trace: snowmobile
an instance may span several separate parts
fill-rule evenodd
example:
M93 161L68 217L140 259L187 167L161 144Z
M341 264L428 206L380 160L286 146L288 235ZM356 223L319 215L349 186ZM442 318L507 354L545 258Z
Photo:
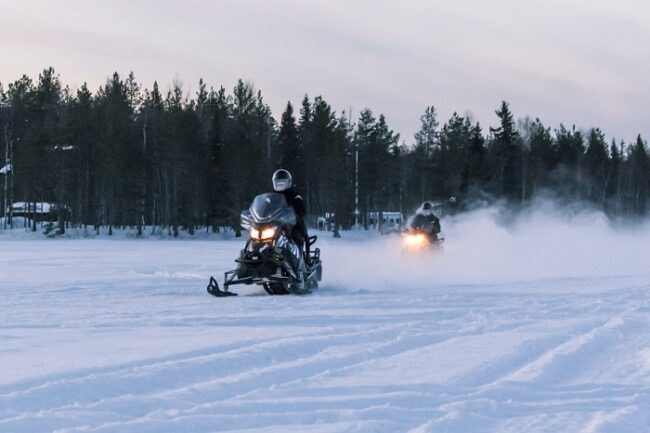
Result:
M402 232L402 236L403 240L402 245L402 254L408 254L431 251L434 252L442 252L442 245L445 239L444 238L432 237L432 235L429 231L406 228Z
M284 196L279 193L264 193L255 197L249 209L241 212L241 227L248 231L248 238L239 256L236 269L225 272L224 277L223 289L220 288L215 278L211 276L207 291L212 295L218 297L233 296L237 294L229 290L232 285L261 285L268 294L273 295L295 294L300 295L310 293L317 288L322 276L322 264L319 247L311 251L311 247L317 241L317 236L309 237L306 241L306 252L292 240L289 234L296 223L296 216L292 208L288 205Z

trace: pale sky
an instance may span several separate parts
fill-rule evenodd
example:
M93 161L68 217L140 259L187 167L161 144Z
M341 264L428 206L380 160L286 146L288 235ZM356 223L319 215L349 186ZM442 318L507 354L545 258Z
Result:
M581 128L600 126L610 138L633 140L639 132L650 139L650 3L646 0L458 0L354 1L222 0L218 1L86 0L0 0L0 82L7 83L26 73L35 79L45 66L53 66L66 84L76 87L86 80L94 91L115 70L126 76L130 70L149 89L155 79L165 90L175 77L181 79L186 90L195 93L200 76L215 87L223 85L230 91L239 77L250 81L261 90L277 120L288 99L297 106L305 93L323 96L338 112L352 108L354 118L365 105L386 116L390 126L410 144L426 105L435 105L443 122L454 112L469 113L485 127L496 124L494 110L503 99L510 102L516 117L538 117L555 129L561 122Z

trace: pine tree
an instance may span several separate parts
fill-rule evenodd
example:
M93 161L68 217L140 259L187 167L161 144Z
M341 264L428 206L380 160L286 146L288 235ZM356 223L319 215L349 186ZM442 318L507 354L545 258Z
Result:
M638 135L635 144L630 147L628 158L629 164L629 180L630 184L629 188L630 194L628 207L630 215L637 216L641 216L646 215L647 209L648 195L650 191L650 159L645 143L640 135Z
M165 201L164 176L162 160L165 150L164 137L165 133L163 127L165 123L164 114L163 97L159 90L158 84L154 81L152 91L146 93L141 114L142 118L143 144L145 166L144 170L145 184L145 224L149 222L153 227L166 225L167 219L166 207L164 205Z
M304 178L303 170L304 170L303 164L302 151L300 144L299 133L294 114L294 110L291 102L287 102L286 108L281 117L280 129L278 135L278 145L281 158L279 166L290 171L295 179L299 182Z
M528 133L528 145L530 149L530 173L532 190L530 194L534 195L540 188L553 188L553 180L551 174L556 167L558 160L557 149L549 128L545 127L538 117L531 124Z
M31 144L27 132L31 127L34 120L35 94L33 81L24 74L22 77L9 85L6 94L6 99L10 107L7 121L8 127L5 133L5 138L12 150L12 161L13 167L11 179L14 181L13 196L24 203L33 202L36 194L34 178L31 174L36 168L36 161L30 151Z
M610 164L608 172L611 173L611 180L608 184L608 195L609 201L606 205L605 210L610 212L619 217L621 213L621 196L622 180L621 171L622 161L621 154L615 140L612 140L610 148Z
M59 202L70 207L71 215L73 223L87 224L95 210L95 185L94 181L98 163L95 159L95 143L97 139L97 123L95 119L95 111L93 105L93 97L85 82L77 91L75 97L70 97L66 105L65 125L61 127L65 129L63 142L67 144L66 155L72 173L65 185L67 197L60 197Z
M62 142L59 124L62 108L62 87L58 76L52 68L46 68L39 76L38 83L34 90L34 104L31 111L33 118L22 145L26 153L26 158L31 161L31 167L33 171L26 173L30 187L34 209L36 211L36 202L45 200L51 203L57 203L58 223L58 230L61 234L65 232L63 202L65 193L64 189L65 173L63 149L67 146ZM36 214L32 220L32 230L36 231Z
M377 163L377 178L375 184L375 200L380 211L395 209L399 201L399 177L396 176L397 168L394 157L398 151L400 135L389 128L385 116L381 113L375 126L374 137L375 151ZM383 221L380 214L380 222Z
M575 125L571 130L567 130L562 123L557 131L556 129L556 139L558 154L558 169L556 170L555 177L558 186L557 188L561 197L573 200L579 200L582 198L581 189L583 174L584 152L585 154L584 140L581 132L576 130Z
M308 208L312 217L320 216L329 211L326 207L326 199L328 179L325 177L331 175L325 167L321 172L318 168L321 164L328 156L330 152L330 146L337 126L336 119L336 115L329 104L320 96L314 99L312 106L312 113L310 129L311 147L310 158L306 163L306 173L311 189L311 194L308 198Z
M228 221L235 231L240 236L239 215L241 210L247 207L254 196L270 187L270 163L267 152L267 129L268 107L261 103L252 86L240 79L234 89L230 107L231 119L225 133L223 149L224 162L223 167L224 179L227 183L227 194L225 198L228 203Z
M314 165L317 161L315 154L313 139L313 116L312 105L307 94L305 94L301 102L300 115L298 123L298 130L300 145L302 153L303 177L302 184L306 207L308 216L314 213L312 207L314 192L314 185L312 185L313 177L308 175Z
M414 158L414 173L415 181L420 192L419 196L419 201L423 201L429 197L434 191L440 191L442 187L442 180L439 173L434 172L433 155L435 150L439 143L439 136L437 114L434 106L428 106L420 119L421 125L419 131L415 133Z
M483 193L483 188L490 183L490 168L487 156L487 150L485 145L485 141L480 124L478 122L471 128L467 154L467 158L464 169L463 192L466 197L475 198Z
M226 138L233 123L230 117L231 109L231 101L223 86L217 91L211 90L208 102L210 121L210 126L208 134L208 173L207 177L208 201L208 217L215 231L221 226L229 225L231 212L227 198L233 197L229 189L231 182L227 177L225 148Z
M325 195L323 205L325 211L334 214L334 223L336 227L342 226L347 228L350 224L350 218L353 213L354 206L353 201L354 194L353 189L353 165L350 157L352 149L352 128L344 112L335 121L330 139L327 148L323 166L323 186Z
M371 110L365 107L361 112L356 125L356 129L354 135L354 146L358 149L359 155L359 203L364 226L367 230L369 226L368 213L372 211L377 211L374 193L376 189L376 182L379 175L377 157L374 150L376 120Z
M523 196L522 179L523 181L522 149L520 136L516 128L511 111L507 102L503 101L500 108L495 111L500 120L500 127L490 129L494 136L492 143L492 152L496 167L497 191L503 196L513 200L518 199L523 202Z
M100 213L102 224L109 226L109 234L113 234L113 228L126 219L124 213L131 207L128 203L132 201L133 197L124 184L129 181L126 174L122 175L130 157L132 146L132 124L133 108L130 104L127 87L116 71L100 90L97 99L99 122L98 142L99 142L98 156L101 161L99 176L101 202ZM131 218L132 222L136 218Z
M610 181L611 174L608 169L610 164L608 152L604 134L598 128L594 128L590 132L584 157L585 163L585 182L586 196L592 201L600 204L604 206L607 198L607 186Z
M353 125L350 124L347 113L343 112L338 118L334 132L333 143L330 161L328 164L331 168L331 172L329 189L330 203L328 203L328 208L334 210L334 237L340 237L340 234L337 235L339 227L347 228L351 226L353 221L352 216L354 213L354 162L353 157L354 153L353 136Z
M439 123L437 119L437 113L434 106L428 106L420 119L421 123L421 128L415 135L415 143L416 149L421 148L424 154L431 154L436 146L438 145L439 133L438 129Z
M440 192L441 198L458 197L461 193L461 189L463 182L463 170L467 160L467 155L471 134L471 126L467 120L456 113L453 113L452 117L443 127L440 133L440 143L438 151L434 153L436 161L436 166L442 177L442 187Z

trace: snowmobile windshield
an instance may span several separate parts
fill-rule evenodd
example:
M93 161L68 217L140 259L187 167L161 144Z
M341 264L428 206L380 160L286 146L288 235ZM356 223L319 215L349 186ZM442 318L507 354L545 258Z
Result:
M277 193L266 193L256 196L251 205L249 210L250 214L250 222L257 224L275 223L281 225L293 226L296 222L296 217L293 209L289 207L283 194Z

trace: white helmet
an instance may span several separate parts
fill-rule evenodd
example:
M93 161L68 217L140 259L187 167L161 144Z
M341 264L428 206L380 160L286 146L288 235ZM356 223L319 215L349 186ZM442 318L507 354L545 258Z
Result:
M290 188L292 184L292 177L288 170L280 169L274 172L272 179L275 192L281 192L286 190Z

